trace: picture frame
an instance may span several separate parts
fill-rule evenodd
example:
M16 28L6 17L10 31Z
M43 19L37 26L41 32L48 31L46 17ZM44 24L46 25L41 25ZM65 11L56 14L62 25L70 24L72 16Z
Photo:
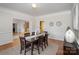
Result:
M54 26L54 24L55 23L51 22L50 21L49 26L53 27L51 26Z
M58 27L62 26L62 22L61 21L57 21L56 24L57 28Z

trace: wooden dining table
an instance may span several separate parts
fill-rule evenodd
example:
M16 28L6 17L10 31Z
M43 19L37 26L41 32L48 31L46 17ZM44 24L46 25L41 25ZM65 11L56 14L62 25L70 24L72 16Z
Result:
M40 34L28 36L24 38L31 43L31 55L33 55L33 42L38 39L36 38L40 36L45 36L45 33L40 33Z
M32 41L32 38L35 38L36 41L36 38L43 35L44 37L45 35L45 33L40 33L40 34L28 36L24 38L28 41Z

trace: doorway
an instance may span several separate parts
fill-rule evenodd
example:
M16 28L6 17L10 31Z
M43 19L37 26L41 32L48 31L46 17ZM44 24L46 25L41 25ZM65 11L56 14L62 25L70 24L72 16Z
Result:
M17 24L15 23L13 23L13 34L14 36L17 32Z

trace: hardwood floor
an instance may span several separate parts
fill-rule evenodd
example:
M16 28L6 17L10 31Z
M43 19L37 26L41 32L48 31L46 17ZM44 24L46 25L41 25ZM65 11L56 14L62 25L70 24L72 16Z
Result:
M48 39L48 43L50 44L57 45L58 46L58 50L56 54L59 55L63 55L63 41L59 41L54 39ZM19 38L15 39L14 38L13 42L5 45L0 46L0 51L10 48L14 46L20 45L20 43Z
M59 55L63 55L63 46L64 42L62 41L57 40L53 39L49 39L48 43L49 41L49 44L57 45L58 46L58 50L56 54Z
M13 42L3 45L0 46L0 51L10 48L16 46L20 44L19 39L19 38L15 39L14 38Z

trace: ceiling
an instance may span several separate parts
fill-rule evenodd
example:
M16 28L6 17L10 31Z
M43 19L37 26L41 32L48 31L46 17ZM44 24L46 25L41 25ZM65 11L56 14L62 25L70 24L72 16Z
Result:
M69 10L73 7L73 3L37 3L37 8L36 9L32 8L32 3L0 3L0 6L3 7L17 11L21 11L20 12L28 14L34 16L38 16L48 14L62 11Z

